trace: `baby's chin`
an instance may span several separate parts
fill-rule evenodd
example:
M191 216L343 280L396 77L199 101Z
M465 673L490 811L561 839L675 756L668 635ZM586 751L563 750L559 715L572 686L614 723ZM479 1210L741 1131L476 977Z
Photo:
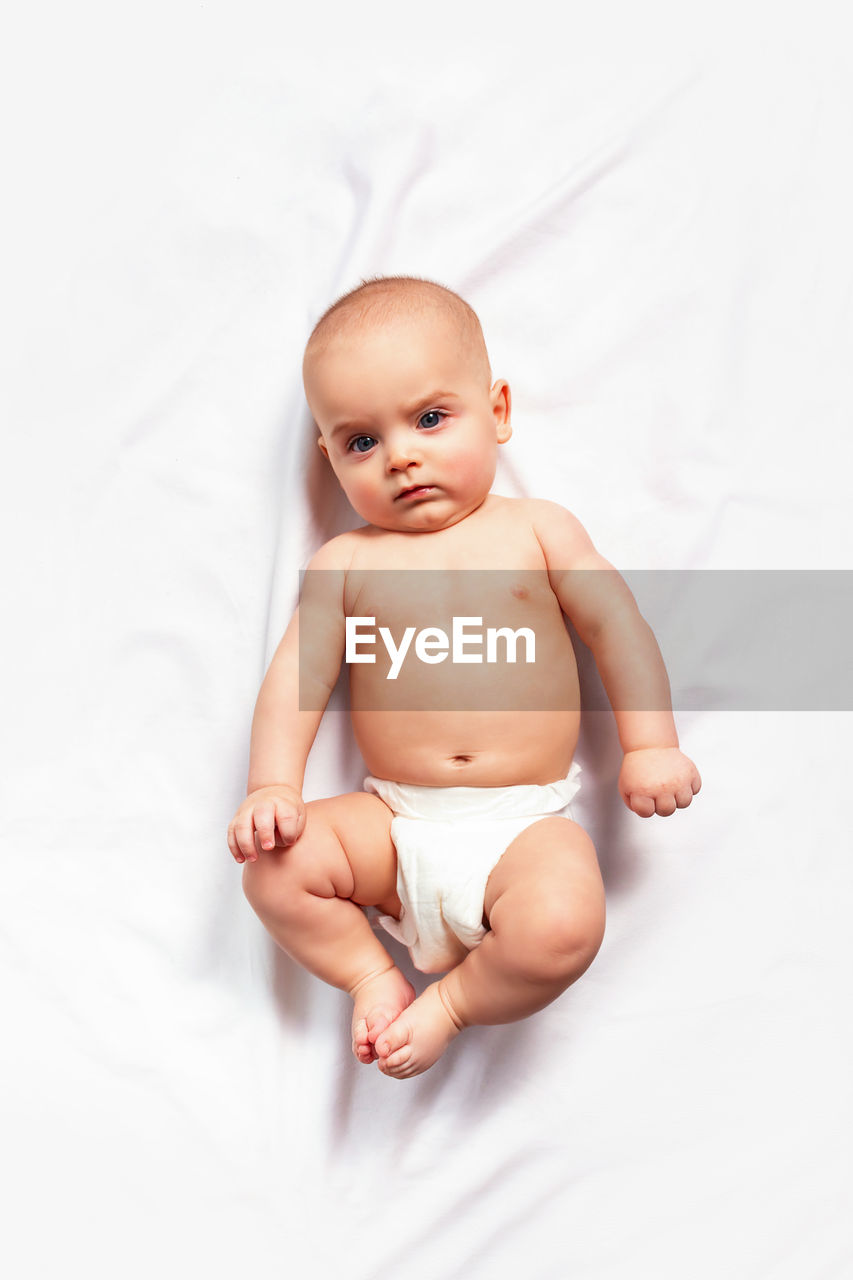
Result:
M489 494L485 494L466 506L451 505L440 499L423 501L401 513L398 518L393 512L374 520L364 517L373 527L392 532L414 533L421 532L436 532L450 527L464 520L483 503Z

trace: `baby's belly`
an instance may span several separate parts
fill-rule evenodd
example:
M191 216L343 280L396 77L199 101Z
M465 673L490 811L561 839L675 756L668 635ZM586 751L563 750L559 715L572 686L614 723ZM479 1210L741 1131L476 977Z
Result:
M402 616L395 614L387 597L371 602L366 614L385 621L397 647L401 645L405 626L427 629L423 634L442 632L441 652L432 653L415 640L395 666L378 643L369 647L376 660L353 662L350 667L350 706L356 740L373 776L425 786L501 786L552 782L567 776L579 732L580 698L576 660L563 618L544 573L533 580L529 574L521 584L502 575L478 594L476 574L465 599L428 599L419 613L407 596ZM475 616L461 619L472 629L472 641L457 648L451 639L456 618L467 609ZM515 636L513 643L496 631L490 647L489 628L505 628Z
M534 711L487 711L481 712L352 710L353 731L367 768L373 776L424 786L500 786L550 783L566 776L572 761L579 733L580 715L577 710Z

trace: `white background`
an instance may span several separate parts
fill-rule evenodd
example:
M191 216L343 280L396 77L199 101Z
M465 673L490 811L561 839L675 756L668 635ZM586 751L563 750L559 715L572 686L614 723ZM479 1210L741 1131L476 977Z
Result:
M519 5L515 7L328 5L301 14L273 2L27 5L0 38L3 502L3 987L2 1262L9 1277L366 1277L621 1280L627 1276L811 1280L851 1275L849 713L691 712L679 724L705 785L690 811L646 824L624 811L615 790L619 746L606 716L587 717L580 752L585 786L576 811L597 842L609 896L608 936L593 969L560 1001L524 1024L468 1031L430 1073L411 1082L390 1081L348 1057L348 1002L278 955L244 900L223 834L244 787L253 699L313 548L350 522L317 453L299 379L302 348L315 318L339 294L372 273L418 273L456 287L481 314L495 374L511 381L515 434L503 457L499 491L555 498L573 510L620 569L850 569L851 310L853 303L850 56L840 6ZM340 715L329 712L310 760L307 795L359 787L363 771ZM739 637L710 634L709 653ZM821 635L802 662L821 663Z

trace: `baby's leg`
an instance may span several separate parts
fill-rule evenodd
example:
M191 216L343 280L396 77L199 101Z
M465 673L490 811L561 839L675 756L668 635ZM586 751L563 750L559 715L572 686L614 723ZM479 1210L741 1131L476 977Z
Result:
M303 967L326 982L348 992L354 1000L353 1051L361 1063L375 1060L374 1040L414 999L414 991L380 942L360 907L375 904L385 913L399 917L400 905L396 890L396 854L390 836L391 810L377 797L363 792L306 804L306 829L294 845L261 851L257 861L244 864L243 887L250 904L278 944Z
M605 911L603 886L592 841L578 825L560 816L538 820L513 841L489 877L484 907L489 930L482 942L456 968L424 991L376 1041L380 1071L399 1078L416 1075L432 1065L459 1031L467 1026L506 1023L526 1017L549 1004L590 966L603 938Z

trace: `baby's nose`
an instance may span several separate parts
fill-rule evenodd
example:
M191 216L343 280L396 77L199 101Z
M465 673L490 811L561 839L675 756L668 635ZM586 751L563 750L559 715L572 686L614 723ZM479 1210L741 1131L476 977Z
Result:
M409 432L398 432L388 438L386 446L386 454L387 466L389 470L403 470L419 461L419 453L416 441Z

